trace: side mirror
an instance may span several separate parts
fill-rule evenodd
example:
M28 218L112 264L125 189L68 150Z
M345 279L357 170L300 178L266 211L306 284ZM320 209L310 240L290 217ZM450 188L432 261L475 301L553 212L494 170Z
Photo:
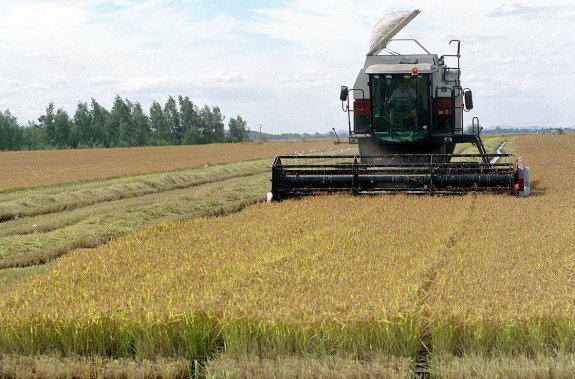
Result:
M340 99L342 102L347 101L348 97L349 90L347 86L341 86L340 97Z
M468 90L468 89L464 91L464 104L465 110L469 111L469 110L473 109L473 103L472 94L471 90Z

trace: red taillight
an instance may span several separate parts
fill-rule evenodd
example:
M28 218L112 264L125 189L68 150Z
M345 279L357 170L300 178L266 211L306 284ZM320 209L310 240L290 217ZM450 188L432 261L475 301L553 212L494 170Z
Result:
M371 111L370 99L357 99L355 100L354 101L354 111L356 116L369 116Z

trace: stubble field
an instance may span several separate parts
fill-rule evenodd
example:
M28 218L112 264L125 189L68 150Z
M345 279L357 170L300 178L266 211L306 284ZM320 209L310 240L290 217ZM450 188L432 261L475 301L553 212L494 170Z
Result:
M280 154L309 153L310 149L320 151L333 149L333 140L311 140L307 141L273 141L260 144L253 143L195 145L155 147L142 147L107 149L79 149L34 151L0 152L0 192L17 189L82 181L177 170L227 163L269 158Z

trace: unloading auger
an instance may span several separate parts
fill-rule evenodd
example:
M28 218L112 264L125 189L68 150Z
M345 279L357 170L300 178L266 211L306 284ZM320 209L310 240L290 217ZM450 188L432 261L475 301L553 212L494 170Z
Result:
M348 115L349 143L359 145L359 155L324 156L277 156L272 167L272 199L279 200L296 196L335 192L358 194L398 193L423 193L454 194L472 192L497 192L527 196L530 191L529 168L524 166L521 156L514 163L510 154L487 154L480 136L481 128L477 117L473 118L471 126L466 132L463 127L463 114L473 108L472 92L460 84L460 40L450 40L457 45L457 54L439 56L429 52L415 39L391 39L418 14L419 10L394 12L386 15L374 28L364 66L360 71L353 87L341 86L340 97L342 108ZM388 48L390 41L404 41L416 46L423 51L416 54L400 54ZM454 154L455 146L461 143L474 144L478 150L478 154ZM445 58L457 61L457 67L448 67ZM353 108L350 107L350 92L353 97Z

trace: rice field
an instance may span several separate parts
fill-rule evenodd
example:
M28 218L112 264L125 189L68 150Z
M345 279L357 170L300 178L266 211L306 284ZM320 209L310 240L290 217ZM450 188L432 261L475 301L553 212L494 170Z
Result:
M575 166L575 137L571 136L525 136L515 138L514 144L532 170L532 195L524 199L505 195L427 196L380 196L374 197L326 196L255 205L223 217L207 217L157 225L123 237L94 249L78 250L54 261L49 269L12 285L0 295L0 350L6 353L34 356L44 354L121 357L139 359L178 358L208 362L206 372L225 375L256 356L261 372L269 373L276 361L289 368L296 359L306 359L311 365L336 359L331 367L365 362L374 370L403 362L396 377L406 377L421 369L446 377L482 370L484 377L500 375L503 362L521 377L526 371L566 374L575 370L575 194L573 189Z
M295 147L305 145L306 152L313 151L323 154L341 153L350 147L336 147L316 140L303 143L291 141L242 145L255 147L250 160L213 165L209 162L200 167L177 169L183 160L175 153L182 151L192 158L196 146L166 148L166 158L174 158L173 162L161 160L168 171L145 174L132 174L115 178L97 179L99 174L96 170L91 180L69 177L70 182L44 186L0 191L0 269L35 266L54 259L76 248L94 247L117 237L159 222L195 217L201 215L217 215L236 211L250 204L263 200L268 189L272 158L262 159L252 159L267 150L260 148L268 144L280 151L289 151ZM127 151L139 151L131 149L109 149L103 151L95 150L93 154L107 153L105 161L121 162ZM45 152L55 156L50 172L61 164L75 164L64 160L70 154L67 149L55 152ZM153 157L157 148L146 148L138 152L144 156ZM204 159L212 157L221 149L221 145L214 145L214 151L200 158ZM17 164L7 176L14 177L19 173ZM202 162L192 159L188 164L192 166ZM3 281L4 273L0 272L0 291ZM123 168L129 172L130 167L127 161ZM227 144L231 152L236 145ZM92 154L91 150L83 150L83 154ZM327 151L317 152L324 145ZM246 158L241 154L234 159ZM28 152L33 155L40 152ZM5 156L0 153L0 160Z
M462 236L455 240L445 262L438 271L428 297L430 330L436 351L445 351L455 354L473 354L489 352L516 353L531 355L558 352L573 352L575 348L575 236L575 194L571 189L574 178L569 173L575 172L575 138L556 136L526 136L515 140L516 149L523 153L532 171L533 195L524 199L512 199L496 196L477 198L473 214Z
M186 169L226 163L260 159L270 159L279 154L289 154L334 149L333 140L311 140L309 141L273 141L262 143L216 144L155 147L145 147L102 149L83 149L32 151L0 152L0 192L17 189L108 178L115 178L125 176Z

